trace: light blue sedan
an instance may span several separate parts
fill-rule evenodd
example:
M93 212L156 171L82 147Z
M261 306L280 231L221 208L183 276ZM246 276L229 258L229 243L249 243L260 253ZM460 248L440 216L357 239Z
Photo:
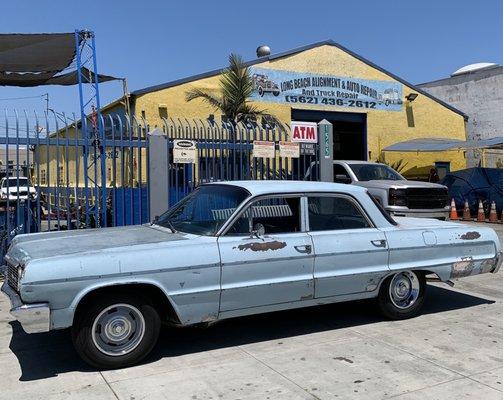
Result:
M6 257L4 292L11 300L13 314L28 333L40 332L71 327L75 348L85 361L98 368L119 368L137 363L151 351L158 339L161 322L182 325L206 323L239 316L374 297L385 317L393 319L409 318L419 314L424 300L427 278L449 283L454 279L480 273L497 272L501 262L500 243L493 229L427 219L391 218L364 188L333 183L278 181L239 181L203 185L149 225L20 235L15 238Z

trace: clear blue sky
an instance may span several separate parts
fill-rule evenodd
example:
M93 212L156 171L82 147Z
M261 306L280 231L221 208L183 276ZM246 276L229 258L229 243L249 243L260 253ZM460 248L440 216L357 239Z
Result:
M260 44L268 44L274 53L322 40L332 39L381 66L411 82L418 83L445 77L461 66L475 62L494 62L503 64L503 2L498 0L488 1L447 0L395 1L374 0L344 1L293 0L285 1L260 0L244 1L186 1L153 0L133 1L101 0L73 1L69 0L33 1L2 1L0 16L0 29L2 33L73 32L76 28L93 30L96 34L99 72L127 78L131 91L224 66L230 52L241 54L247 60L255 58L255 49ZM0 86L0 99L50 93L50 107L63 112L78 112L77 87L8 88ZM0 107L44 110L45 104L41 98L16 101L0 101ZM119 82L101 84L102 105L121 96L122 88Z

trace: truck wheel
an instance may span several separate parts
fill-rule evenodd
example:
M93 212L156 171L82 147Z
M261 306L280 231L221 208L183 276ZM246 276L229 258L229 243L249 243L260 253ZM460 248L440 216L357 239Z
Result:
M110 369L126 367L137 363L149 354L157 342L160 329L160 318L155 308L145 299L138 297L124 294L100 298L89 304L88 308L84 309L76 316L72 329L72 340L78 354L90 365L99 369Z
M420 312L425 299L426 280L424 274L416 271L401 271L387 278L381 286L377 301L379 308L383 315L391 319L397 320L411 318L417 316Z

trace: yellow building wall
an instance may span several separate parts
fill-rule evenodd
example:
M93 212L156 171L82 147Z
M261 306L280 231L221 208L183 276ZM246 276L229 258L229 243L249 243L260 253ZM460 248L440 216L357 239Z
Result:
M451 170L462 169L466 167L465 157L462 151L427 153L408 153L383 152L384 148L394 143L416 138L448 138L465 140L465 122L463 116L456 113L426 96L421 94L412 102L404 101L401 111L391 111L333 106L311 105L298 103L294 104L294 109L310 109L331 111L367 113L367 144L370 160L383 160L391 164L401 160L406 166L401 172L407 176L425 178L435 162L451 162ZM137 96L131 99L135 115L139 119L144 116L151 129L164 126L159 107L166 107L169 118L176 122L197 119L205 120L210 114L214 114L216 121L220 122L220 113L199 99L186 103L185 94L191 88L200 88L218 93L220 76L210 77ZM395 81L392 77L334 46L325 45L278 59L261 63L255 66L262 68L374 80ZM117 186L136 186L140 180L145 183L147 170L146 157L143 153L141 165L142 171L140 178L138 168L138 161L133 161L132 173L129 168L131 157L127 150L123 156L119 150L119 157L116 161L117 175L115 181ZM79 171L78 178L76 168L77 164L75 150L71 148L68 157L68 170L66 170L66 155L60 147L59 166L64 166L61 184L66 186L66 175L71 185L85 186L82 154L78 154ZM275 116L286 125L290 124L292 107L288 104L278 103L255 102L256 106ZM49 160L46 155L46 149L42 146L40 150L40 170L50 171L48 186L56 186L56 148L50 145ZM107 158L107 187L112 185L112 161ZM60 137L75 137L74 129L70 128L60 133ZM114 114L121 106L112 104L110 108L104 110L104 114ZM125 162L125 178L123 183L120 174L120 166L122 156ZM100 182L100 166L98 166L98 178L94 179L94 167L88 172L93 181ZM402 84L403 97L416 90ZM133 159L138 160L137 150L133 150ZM412 117L414 124L409 123ZM133 173L132 184L130 177Z
M347 112L367 112L367 143L370 161L382 157L392 162L403 158L407 164L404 172L413 167L426 169L438 161L450 162L452 170L465 168L466 164L463 152L422 153L387 153L383 155L382 151L386 146L409 139L435 137L465 140L465 122L463 117L426 96L420 95L411 103L403 99L402 111L387 111L372 109L354 109L346 107L311 105L296 103L294 109L310 109ZM331 75L352 78L395 81L392 77L376 69L334 46L325 45L285 57L255 65L261 68ZM138 96L135 100L135 110L137 117L143 112L151 127L163 126L159 111L159 105L166 106L169 117L175 119L206 119L209 114L214 114L218 122L221 114L200 100L185 102L185 93L191 88L195 87L218 92L219 84L219 76L214 76ZM290 124L292 107L288 104L256 102L258 108L265 109L286 124ZM404 97L415 90L403 84L403 93ZM413 117L414 125L410 126L407 115L407 106Z

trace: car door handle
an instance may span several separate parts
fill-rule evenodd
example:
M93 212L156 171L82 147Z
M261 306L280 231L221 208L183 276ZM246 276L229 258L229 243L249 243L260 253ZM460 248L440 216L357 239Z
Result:
M376 247L386 247L387 242L385 241L387 240L372 240L371 243Z
M309 254L312 252L312 246L310 245L301 245L297 246L294 246L295 250L300 253Z

